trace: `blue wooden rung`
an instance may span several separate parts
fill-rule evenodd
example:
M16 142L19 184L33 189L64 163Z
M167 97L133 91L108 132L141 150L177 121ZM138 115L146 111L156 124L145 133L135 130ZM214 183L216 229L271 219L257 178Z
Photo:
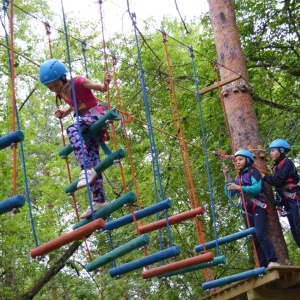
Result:
M173 205L172 204L171 200L167 199L157 203L152 206L151 206L145 208L134 212L137 221L138 220L154 214L163 210L169 208ZM107 223L106 224L102 230L104 231L107 230L112 230L131 223L133 222L133 218L132 214L130 214L125 216Z
M174 257L180 254L181 250L178 246L174 246L156 253L152 254L140 259L130 262L114 268L110 269L109 274L113 277L141 268L152 264L158 262L162 261L169 258Z
M196 246L195 249L196 252L203 252L204 250L204 246L205 245L205 249L208 249L215 248L218 241L218 245L222 245L245 237L248 236L255 234L255 228L253 227L241 231L224 237L222 237L217 240L215 240L208 242L203 245L203 244Z
M18 130L15 131L5 136L0 138L0 150L1 150L10 146L13 144L20 142L24 140L24 135L22 131Z
M0 202L0 214L3 214L8 212L15 208L17 208L21 207L25 204L25 200L24 196L20 195L17 195Z
M265 275L267 272L265 267L261 267L256 269L237 274L222 278L204 283L202 284L202 288L204 291L208 291L213 288L232 283L238 281L252 278L257 277L263 275Z

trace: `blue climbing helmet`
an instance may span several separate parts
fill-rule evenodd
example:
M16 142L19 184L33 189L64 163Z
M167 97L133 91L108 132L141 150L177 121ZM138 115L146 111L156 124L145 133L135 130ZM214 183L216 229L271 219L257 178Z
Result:
M282 139L277 139L273 141L272 141L270 145L269 146L269 151L274 148L277 148L280 153L284 153L285 154L289 152L291 148L288 142Z
M251 164L251 166L254 162L254 158L250 151L245 149L241 149L237 151L234 155L234 157L238 156L242 156L246 157L246 160L247 164Z
M64 65L64 64L59 61L56 59L50 59L41 64L39 71L39 76L41 84L45 84L61 79L64 81L66 77L66 73L68 73L68 71Z

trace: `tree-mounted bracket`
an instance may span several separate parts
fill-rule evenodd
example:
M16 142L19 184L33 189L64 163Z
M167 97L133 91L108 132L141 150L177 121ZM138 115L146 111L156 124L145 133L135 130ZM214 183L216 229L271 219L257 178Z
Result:
M201 96L208 92L217 88L220 86L220 87L230 83L241 78L241 75L239 74L237 74L224 80L222 80L218 83L215 83L207 87L200 90L199 93Z

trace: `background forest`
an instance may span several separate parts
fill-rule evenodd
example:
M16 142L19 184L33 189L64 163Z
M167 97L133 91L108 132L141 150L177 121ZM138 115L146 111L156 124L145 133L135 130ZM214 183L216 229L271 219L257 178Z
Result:
M212 152L220 149L231 155L230 144L218 91L210 92L201 97L202 117L197 103L195 78L189 48L193 48L199 90L214 83L216 79L213 63L216 59L213 37L208 12L192 20L185 20L165 18L158 27L150 15L148 20L136 20L150 111L159 161L164 197L172 201L171 215L191 209L184 176L184 167L173 122L166 82L170 81L161 30L166 32L169 55L176 91L176 95L194 181L197 200L207 211L201 218L206 241L214 239L212 212L201 123L204 122L216 217L219 236L225 236L243 229L240 210L232 207L223 192L223 175L220 164ZM45 243L68 232L77 221L72 199L63 190L69 184L65 162L57 153L62 147L60 124L54 116L56 97L38 82L38 66L50 57L49 38L53 57L67 63L70 51L73 74L85 75L85 62L90 80L102 82L105 65L100 19L79 22L76 15L66 13L66 21L69 37L69 47L67 47L63 19L60 11L50 8L48 1L14 1L15 90L20 126L25 135L23 143L34 225L39 244ZM299 136L300 18L300 1L251 0L247 1L236 0L234 4L239 31L253 93L253 99L264 149L276 138L287 139L292 146L290 157L298 161L300 148ZM201 288L204 279L203 270L161 280L155 279L144 281L140 269L113 280L108 272L114 264L105 265L98 273L89 273L84 269L89 257L83 242L60 272L41 288L33 299L196 299L205 295ZM110 100L112 107L120 108L120 98L123 108L134 117L127 128L141 208L155 204L155 188L150 157L150 148L138 57L133 30L127 33L121 30L106 40L107 61L110 72L116 69L116 76L111 85ZM64 254L69 249L68 245L37 260L30 258L30 250L35 247L28 207L25 203L20 214L0 215L0 299L31 299L25 295ZM12 132L12 94L6 32L9 37L9 2L3 1L0 53L1 75L0 136ZM254 268L251 246L247 239L221 246L220 250L227 260L225 266L213 268L213 276L219 278ZM110 251L110 235L115 248L138 236L131 223L110 233L93 234L87 241L94 259ZM181 248L181 255L169 262L193 256L198 241L193 220L171 227L172 242ZM8 148L0 152L1 201L13 195L12 169L12 150ZM106 197L111 201L124 194L119 166L115 165L104 172ZM290 234L286 221L282 219L282 225L291 260L295 265L300 265L300 252ZM128 155L123 160L127 191L135 191ZM18 147L18 167L17 194L26 193L20 152ZM143 252L141 248L117 260L118 265L143 257ZM88 204L86 190L76 192L79 211L83 211ZM149 254L159 251L158 233L153 231L148 249ZM118 147L128 152L125 133L120 128L116 133ZM76 179L80 170L74 158L71 154L69 159L72 177ZM128 206L111 215L113 219L129 214ZM167 231L162 229L163 248L168 248L170 242ZM51 34L47 36L44 23L47 19L51 27ZM156 221L154 216L144 220L145 224ZM86 52L82 52L82 39L87 43ZM63 122L65 129L72 120L66 118ZM98 94L100 101L107 101L107 96ZM114 147L112 138L107 145L113 151ZM107 10L104 15L104 22L110 17ZM112 65L112 57L116 57L116 65ZM116 81L120 89L120 97L116 88ZM131 18L125 10L124 17ZM235 170L229 161L227 166ZM104 1L102 10L109 1Z

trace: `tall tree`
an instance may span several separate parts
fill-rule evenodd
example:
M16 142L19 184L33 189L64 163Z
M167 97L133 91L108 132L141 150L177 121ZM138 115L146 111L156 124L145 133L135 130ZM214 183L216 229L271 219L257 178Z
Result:
M232 150L235 151L241 148L246 148L253 151L256 157L255 163L262 169L266 170L265 156L260 154L262 150L262 144L259 131L251 94L252 90L249 84L248 75L237 26L234 8L231 0L217 1L219 0L208 0L211 25L213 30L218 61L220 68L221 79L224 80L236 74L240 74L243 79L228 85L224 89L224 104L231 142ZM289 258L286 244L284 239L276 209L269 199L267 202L271 212L268 224L272 230L269 230L270 237L273 242L277 256L282 262ZM269 195L273 195L270 187L267 187L267 200ZM241 83L245 86L239 85Z

